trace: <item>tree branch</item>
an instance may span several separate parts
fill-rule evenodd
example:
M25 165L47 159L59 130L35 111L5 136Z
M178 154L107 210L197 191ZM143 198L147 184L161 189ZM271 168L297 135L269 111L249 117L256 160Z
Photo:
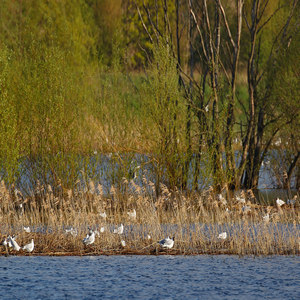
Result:
M143 27L148 35L152 43L153 43L153 40L147 28L147 27L144 22L139 8L135 0L135 3L138 13L140 19L142 23Z
M189 4L190 12L193 17L194 21L196 25L196 27L200 37L200 40L204 55L206 59L207 61L208 59L208 57L204 43L204 39L203 38L202 33L199 26L194 12L191 5L191 1L189 0Z
M223 7L221 3L221 0L217 0L218 5L221 11L225 25L226 29L228 35L230 40L233 47L236 48L236 44L233 39L231 33L231 31L229 27L226 15Z

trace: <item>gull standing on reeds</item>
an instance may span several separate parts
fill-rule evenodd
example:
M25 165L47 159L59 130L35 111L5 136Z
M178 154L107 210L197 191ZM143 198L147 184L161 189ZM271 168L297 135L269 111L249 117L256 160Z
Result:
M286 203L282 200L278 198L277 197L276 202L277 206L280 207Z
M223 203L224 206L227 205L227 202L225 198L224 198L222 194L218 194L218 198L222 205Z
M31 231L30 227L29 226L25 227L25 225L23 228L26 233L30 233Z
M171 238L168 235L168 237L160 241L159 242L160 245L164 248L171 249L174 245L174 243L175 237Z
M32 252L34 248L34 240L32 239L30 243L25 245L26 246L22 247L22 249L27 251L28 252Z
M148 233L147 238L149 241L151 238L151 237Z
M105 231L105 227L101 227L100 229L100 233L104 233Z
M225 240L227 237L227 232L223 232L218 235L218 239L220 239Z
M123 235L124 227L122 223L119 228L118 226L118 228L114 229L113 233L121 235L122 233Z
M245 204L246 202L245 198L243 197L236 196L236 199L238 203Z
M135 220L136 218L136 211L134 208L133 211L130 211L126 213L128 214L130 218Z
M5 238L3 242L2 243L3 246L8 246L10 249L12 246L12 244L10 240L10 236L6 238Z
M266 223L268 223L270 219L269 213L267 213L267 214L263 216L263 221Z
M249 206L243 206L242 209L243 214L245 214L249 212L251 212L251 207Z
M11 237L9 236L10 241L12 245L12 247L15 251L19 251L21 248L15 240L16 237Z
M75 229L72 227L65 230L65 232L66 234L70 234L75 237L76 237L78 233L77 230L78 229Z
M121 244L123 248L124 246L125 248L126 244L125 240L121 240Z
M89 235L88 233L87 236L83 239L83 243L86 245L90 245L94 243L95 241L95 233L94 231L90 231Z
M100 217L102 217L104 219L108 218L107 217L107 216L106 212L101 212L99 213Z

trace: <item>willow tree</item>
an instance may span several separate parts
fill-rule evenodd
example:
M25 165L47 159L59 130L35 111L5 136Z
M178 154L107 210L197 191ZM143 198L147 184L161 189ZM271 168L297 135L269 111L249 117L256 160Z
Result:
M276 63L278 56L288 48L290 40L294 39L298 25L295 21L297 14L297 0L290 1L286 1L283 6L279 0L275 5L269 1L253 0L247 2L244 18L249 37L248 44L249 54L247 60L247 75L249 99L248 104L248 110L246 110L247 122L245 125L246 129L243 135L243 147L240 165L240 174L239 178L242 187L249 188L257 188L258 184L260 167L266 154L269 150L272 142L274 138L284 125L291 122L290 118L283 118L283 112L275 113L273 103L274 91L270 79L276 73Z
M89 86L88 75L92 72L95 52L93 24L90 10L84 1L78 0L72 2L66 1L2 1L0 9L0 16L2 21L0 25L0 35L1 51L6 47L8 55L1 54L1 59L5 68L5 76L1 74L1 80L5 80L5 85L2 91L6 90L6 110L1 106L0 114L8 114L3 120L7 126L14 119L13 131L20 157L26 157L25 162L32 166L33 162L39 162L39 168L36 164L32 169L34 173L30 178L41 176L43 180L47 180L45 173L38 175L38 168L44 169L56 179L63 178L67 181L71 181L75 172L67 158L71 155L84 151L85 140L86 135L82 135L85 127L84 122L89 106ZM10 160L12 156L7 155L6 160ZM65 167L69 163L69 168Z
M298 1L292 1L284 4L258 0L230 2L225 5L219 0L209 3L204 0L197 3L189 1L189 8L197 28L194 47L199 56L199 61L201 65L202 81L198 86L200 105L195 103L194 107L203 113L198 113L199 122L206 125L201 129L205 132L207 150L211 153L212 175L216 186L220 188L227 186L230 190L241 187L250 188L257 188L260 166L271 144L272 140L283 124L283 118L272 116L271 102L272 92L268 80L270 72L275 72L275 66L271 68L277 57L288 45L286 37L294 38L297 22L293 22ZM236 90L236 79L242 72L242 67L247 64L247 78L248 96L246 101L238 96ZM234 152L232 147L234 139L241 140L242 142L238 152ZM243 44L243 56L240 58L241 44ZM236 114L242 108L242 114ZM269 125L276 123L275 128Z

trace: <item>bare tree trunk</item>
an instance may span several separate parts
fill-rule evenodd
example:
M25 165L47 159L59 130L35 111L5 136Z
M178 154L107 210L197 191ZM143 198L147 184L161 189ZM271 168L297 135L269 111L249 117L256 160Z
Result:
M212 155L212 165L214 177L215 184L214 184L217 190L221 190L224 182L221 149L220 138L219 109L218 79L218 67L219 56L220 46L220 10L218 5L215 1L215 33L214 35L211 26L207 4L207 0L203 0L204 12L203 10L204 15L205 27L207 40L206 41L206 46L209 59L207 62L209 72L210 80L210 84L212 91L212 95L213 101L212 108L211 135L208 140L208 144Z
M245 21L250 34L250 53L248 58L247 73L248 80L249 104L249 111L247 131L243 141L243 148L241 161L238 172L238 177L242 186L245 188L258 188L259 173L261 162L269 147L271 140L263 147L262 143L266 126L264 123L265 114L265 110L271 90L267 87L264 96L258 96L258 87L263 75L265 74L265 71L259 70L261 37L258 38L258 34L263 28L267 24L280 8L276 9L266 21L261 24L261 21L269 1L252 0L251 19L250 25L245 15ZM290 14L287 19L283 27L284 30L280 30L276 38L273 40L271 49L269 54L268 63L270 63L273 55L273 50L280 37L286 33L287 27L289 25L295 8L295 0L294 3L290 10ZM273 137L280 128L278 127L273 132ZM282 43L278 47L278 49L284 47Z
M251 186L248 188L258 188L259 174L261 163L261 156L262 142L264 131L264 110L265 109L261 108L258 115L257 131L255 147L254 154L253 162L252 181Z
M290 189L290 187L292 175L297 166L297 163L299 159L300 155L300 151L298 151L297 156L296 154L291 164L290 165L284 181L284 186L282 186L286 189ZM296 177L296 184L299 184L300 178L299 180L299 176L297 179ZM299 188L299 186L296 187ZM298 172L299 174L299 171Z
M298 167L296 175L296 188L299 192L300 190L300 167Z
M228 22L226 14L220 0L218 0L218 4L220 8L224 21L226 30L232 46L233 50L233 56L231 78L231 97L228 104L227 113L227 121L226 119L227 126L225 134L224 143L225 152L226 158L227 170L230 174L228 185L228 189L235 189L240 184L236 178L236 173L234 153L232 147L232 135L233 127L235 119L234 112L235 99L236 89L236 77L239 60L240 48L241 33L242 25L242 16L243 10L244 0L237 0L236 8L237 10L237 28L236 37L234 41L232 35Z
M255 62L256 40L258 25L257 21L258 19L258 11L260 0L253 0L252 4L251 19L251 27L248 27L250 34L250 40L251 46L250 53L248 58L247 71L248 86L249 98L249 119L246 134L243 141L243 146L240 165L239 164L238 176L238 180L244 185L242 177L246 177L244 180L248 181L250 169L248 163L248 169L245 176L243 176L244 171L248 156L248 161L252 159L249 148L252 142L254 142L255 122L255 112L256 90L256 73Z
M191 159L192 155L191 138L191 104L193 92L193 87L194 67L194 60L192 43L192 39L193 33L192 35L193 29L193 19L191 14L190 12L189 21L189 29L188 34L189 46L189 50L190 58L189 56L190 64L189 62L190 70L190 74L189 95L189 100L187 106L187 117L186 132L188 148L187 149L187 158L185 167L185 171L188 173L190 166Z

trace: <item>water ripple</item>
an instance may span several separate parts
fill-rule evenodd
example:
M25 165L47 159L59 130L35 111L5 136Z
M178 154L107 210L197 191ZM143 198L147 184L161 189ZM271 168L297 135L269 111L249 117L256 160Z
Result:
M157 257L147 256L74 257L0 257L0 287L2 292L1 299L103 299L208 299L300 299L299 258L290 256L279 256L252 258L248 257L239 258L235 256L206 256L161 256Z

